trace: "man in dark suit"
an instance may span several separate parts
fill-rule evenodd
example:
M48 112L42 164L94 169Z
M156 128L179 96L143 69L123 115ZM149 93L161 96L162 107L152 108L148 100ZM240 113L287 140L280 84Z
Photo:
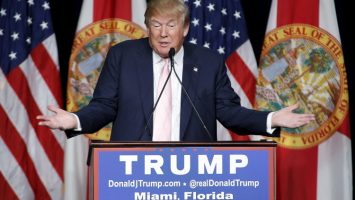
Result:
M155 134L153 130L156 124L169 124L169 141L206 141L217 140L216 131L216 118L227 128L241 134L253 134L278 137L279 132L271 129L282 126L291 128L301 126L314 119L314 114L297 114L292 112L298 105L291 106L272 113L252 110L242 107L238 96L231 87L224 63L223 58L207 49L183 42L188 32L189 26L189 18L188 9L182 0L151 0L148 4L145 19L149 38L122 42L112 47L108 52L105 63L95 90L93 99L88 105L74 114L49 105L49 110L54 112L55 116L38 116L39 124L54 128L58 128L66 131L69 137L84 133L95 132L110 122L113 122L111 141L139 141L144 140L148 141L161 139L154 139ZM172 96L170 102L172 109L167 121L157 122L155 114L152 119L153 107L158 100L161 91L158 91L158 80L163 67L162 60L169 58L169 52L172 47L176 52L174 64L176 71L168 78ZM158 109L161 102L157 102ZM182 86L178 80L182 80Z

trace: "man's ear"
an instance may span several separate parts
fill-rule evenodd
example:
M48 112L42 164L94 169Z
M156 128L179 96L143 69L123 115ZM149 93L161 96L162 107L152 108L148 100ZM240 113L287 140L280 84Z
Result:
M186 37L189 31L189 24L185 25L184 24L184 29L183 32L184 30L183 34L185 38Z
M150 30L148 26L146 26L146 32L149 37L150 34Z

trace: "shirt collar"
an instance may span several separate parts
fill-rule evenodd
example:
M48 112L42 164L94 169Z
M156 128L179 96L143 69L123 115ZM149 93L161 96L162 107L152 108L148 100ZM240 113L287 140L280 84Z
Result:
M183 46L182 46L179 51L175 54L174 58L174 62L177 63L182 63L183 56L184 54L184 50ZM157 64L163 60L163 58L161 58L154 50L153 52L153 63L156 64Z

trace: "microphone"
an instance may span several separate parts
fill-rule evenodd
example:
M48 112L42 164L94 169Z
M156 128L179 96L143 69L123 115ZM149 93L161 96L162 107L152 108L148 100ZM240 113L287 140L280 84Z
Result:
M145 133L146 132L148 127L150 127L150 123L152 119L154 112L157 106L164 91L166 87L167 83L171 76L172 70L170 70L170 71L167 78L164 83L163 87L159 94L157 99L153 107L153 109L146 123L144 130L142 134L141 134L138 140L139 142L142 139L143 135L143 133ZM169 56L170 58L170 54L171 48L169 52ZM175 52L174 53L175 55Z
M172 70L170 71L174 71L174 73L185 94L189 102L197 116L203 127L208 136L211 141L215 141L214 140L212 136L207 128L198 111L196 108L196 107L191 99L191 98L184 86L175 69L174 64L174 60L173 58L175 54L175 50L174 48L170 48L169 53L169 57L171 62L171 66Z
M171 63L172 66L174 66L173 59L174 54L175 56L175 48L170 48L169 53L168 53Z

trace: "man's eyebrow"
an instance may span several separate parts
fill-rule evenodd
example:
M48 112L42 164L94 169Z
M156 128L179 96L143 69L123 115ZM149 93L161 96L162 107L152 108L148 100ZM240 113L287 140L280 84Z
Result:
M152 19L149 21L154 22L160 23L158 20Z
M172 19L170 20L166 23L166 24L174 22L175 22L179 21L176 19ZM164 24L158 20L154 19L149 20L152 22L156 22L162 24Z

